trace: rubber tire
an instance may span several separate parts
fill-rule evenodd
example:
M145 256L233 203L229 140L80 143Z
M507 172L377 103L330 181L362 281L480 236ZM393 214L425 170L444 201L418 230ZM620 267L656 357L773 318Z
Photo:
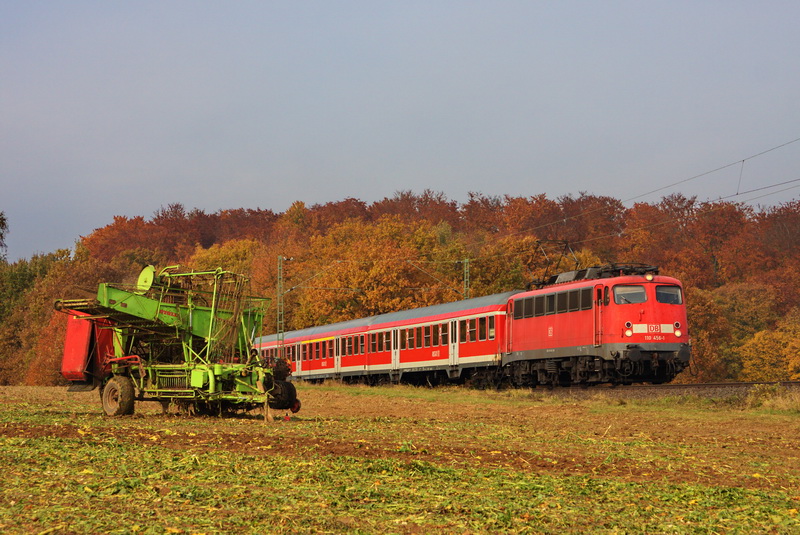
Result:
M287 410L292 408L297 400L296 388L291 382L275 380L273 389L269 393L269 399L268 403L270 408L277 410Z
M134 410L134 388L131 379L126 376L121 376L117 375L112 377L105 385L101 394L101 398L104 411L108 416L117 416L133 414Z

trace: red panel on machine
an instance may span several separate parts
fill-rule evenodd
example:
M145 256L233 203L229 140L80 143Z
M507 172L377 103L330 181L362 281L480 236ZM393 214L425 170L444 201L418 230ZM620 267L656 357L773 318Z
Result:
M89 316L87 314L74 311L70 311L70 315L68 319L64 352L62 362L62 368L61 373L64 378L71 381L86 381L88 378L86 372L88 366L89 356L89 348L92 336L93 326L93 321L79 318L81 316Z

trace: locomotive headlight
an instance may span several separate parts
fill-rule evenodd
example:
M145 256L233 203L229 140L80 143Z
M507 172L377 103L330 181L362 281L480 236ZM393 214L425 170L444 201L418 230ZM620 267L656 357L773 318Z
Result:
M647 273L645 276L646 280L648 281L652 281L654 277L652 273Z
M682 331L680 329L676 329L674 332L675 336L677 337L681 337L682 335Z
M630 329L628 329L625 331L625 335L628 337L631 337L633 333L634 332Z

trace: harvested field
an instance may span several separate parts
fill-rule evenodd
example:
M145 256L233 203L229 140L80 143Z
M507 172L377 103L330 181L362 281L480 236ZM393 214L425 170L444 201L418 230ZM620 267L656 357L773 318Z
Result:
M800 399L792 392L764 391L757 396L714 399L669 395L627 399L617 392L575 397L532 391L485 392L453 388L309 386L298 386L304 409L290 421L265 422L255 413L226 419L162 414L159 403L138 403L133 417L109 418L102 416L97 393L68 393L62 388L0 387L0 454L5 472L0 488L0 531L12 533L243 533L487 533L680 533L691 532L792 533L800 530Z

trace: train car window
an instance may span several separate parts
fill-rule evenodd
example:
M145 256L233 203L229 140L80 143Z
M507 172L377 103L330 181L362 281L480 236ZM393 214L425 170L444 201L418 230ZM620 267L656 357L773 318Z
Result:
M617 304L633 304L646 302L647 298L644 286L638 285L619 285L613 287L614 301Z
M465 343L467 340L467 331L468 333L467 324L467 320L461 320L459 325L460 329L459 339L460 343Z
M556 303L556 298L555 294L549 294L545 296L546 300L546 310L545 314L548 315L554 314L556 309L555 305Z
M449 329L448 324L442 324L441 329L441 344L446 347L449 343Z
M359 353L357 354L365 354L366 352L365 337L365 335L360 335L359 338Z
M523 314L524 306L523 307L524 299L518 299L513 301L513 319L518 320L523 318Z
M592 310L592 294L593 290L591 287L580 289L580 310Z
M426 326L422 329L424 329L424 347L428 348L429 347L431 346L431 326Z
M495 317L491 315L488 319L488 330L489 340L494 340L495 338Z
M568 312L578 311L580 308L580 290L572 290L568 292Z
M481 341L485 341L487 338L487 317L482 317L478 319L478 339Z
M416 347L418 348L422 348L423 346L423 329L422 327L418 327L417 329L416 327Z
M657 302L667 304L673 304L678 305L682 304L682 297L681 288L673 285L667 286L656 286L656 298Z
M534 316L538 317L545 315L546 310L545 305L546 300L544 295L539 295L535 297L534 310Z
M568 308L568 292L561 292L556 294L557 298L557 308L556 313L563 313L567 312Z
M407 333L405 329L401 329L400 332L400 349L404 351L407 347Z
M384 350L387 351L391 351L391 336L389 331L385 331L387 332L384 332Z
M609 305L610 301L609 291L609 287L605 286L607 287L604 287L604 296L603 303L605 306Z
M469 342L473 342L477 340L477 319L473 319L469 320Z
M436 324L432 326L432 345L435 346L439 346L440 344L440 324Z
M377 352L377 337L376 333L371 333L367 336L369 336L369 353L373 353Z

